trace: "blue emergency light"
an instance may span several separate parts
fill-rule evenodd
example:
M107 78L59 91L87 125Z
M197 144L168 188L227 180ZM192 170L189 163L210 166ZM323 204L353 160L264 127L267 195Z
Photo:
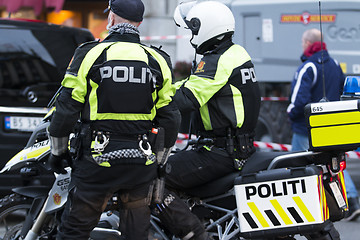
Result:
M355 97L360 98L360 76L347 76L344 83L343 94L343 96L351 97Z

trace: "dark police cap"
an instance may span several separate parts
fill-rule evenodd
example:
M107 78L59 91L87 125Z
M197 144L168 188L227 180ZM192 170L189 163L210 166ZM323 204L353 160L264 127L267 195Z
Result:
M108 8L104 10L104 13L109 11L110 10L116 14L117 15L125 19L130 20L136 22L140 22L143 20L144 6L143 2L140 0L109 0L109 4Z

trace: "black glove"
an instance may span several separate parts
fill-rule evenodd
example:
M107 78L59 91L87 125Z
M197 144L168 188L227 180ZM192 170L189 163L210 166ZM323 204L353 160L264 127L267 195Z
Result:
M48 161L49 164L51 169L52 170L57 173L60 174L66 174L67 172L65 169L66 166L71 166L71 158L68 151L67 152L59 156L51 154L50 155Z

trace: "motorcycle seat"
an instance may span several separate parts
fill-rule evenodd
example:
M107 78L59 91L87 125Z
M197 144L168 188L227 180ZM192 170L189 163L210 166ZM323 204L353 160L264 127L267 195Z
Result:
M194 197L205 198L216 196L227 192L232 189L234 185L234 181L236 177L240 176L241 171L236 171L224 176L220 178L202 185L194 187L195 188L184 189L184 192L189 195Z
M205 198L211 197L226 193L233 188L235 178L241 175L255 173L261 171L266 170L269 165L274 158L280 156L285 155L290 153L286 152L263 152L257 151L250 157L245 165L241 171L236 171L217 179L202 185L187 189L183 189L183 193L184 192L189 195L194 197ZM305 166L309 161L304 158L302 159L297 159L294 162L292 158L288 160L292 160L279 165L279 167L288 167Z

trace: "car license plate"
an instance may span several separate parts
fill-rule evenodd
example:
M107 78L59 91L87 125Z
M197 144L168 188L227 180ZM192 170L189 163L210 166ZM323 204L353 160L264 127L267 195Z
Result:
M5 129L10 130L16 130L30 132L34 130L41 121L42 119L42 117L29 117L11 116L5 116Z

